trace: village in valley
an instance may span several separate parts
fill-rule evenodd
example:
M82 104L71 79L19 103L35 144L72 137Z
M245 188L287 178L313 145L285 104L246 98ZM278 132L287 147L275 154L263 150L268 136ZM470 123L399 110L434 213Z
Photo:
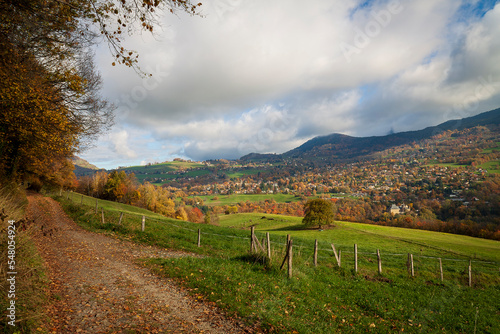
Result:
M316 161L284 158L273 155L251 156L237 160L222 159L198 162L178 158L173 161L118 169L109 173L102 171L92 176L80 176L75 190L85 194L136 205L155 210L151 203L157 201L156 210L173 218L185 218L194 222L204 222L204 216L243 212L264 212L300 216L304 215L303 206L307 199L318 197L331 200L336 206L336 218L340 220L417 228L451 232L496 239L500 238L497 231L500 216L497 211L499 179L500 139L496 128L486 127L475 127L471 129L447 131L427 139L390 148L356 160L327 163L324 158ZM147 197L155 193L152 189L161 194L153 201ZM126 175L131 179L126 182L120 182Z
M209 1L173 0L0 0L0 246L0 333L228 333L233 334L500 333L500 0L343 0L309 2L218 0Z

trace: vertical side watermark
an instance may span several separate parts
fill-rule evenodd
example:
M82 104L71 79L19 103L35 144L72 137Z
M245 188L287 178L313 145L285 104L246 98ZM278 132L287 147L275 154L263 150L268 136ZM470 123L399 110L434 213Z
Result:
M16 278L17 274L16 267L16 228L14 220L9 220L8 223L7 234L8 232L8 250L7 255L8 259L7 264L7 295L9 302L7 309L7 323L11 326L15 326L16 314Z

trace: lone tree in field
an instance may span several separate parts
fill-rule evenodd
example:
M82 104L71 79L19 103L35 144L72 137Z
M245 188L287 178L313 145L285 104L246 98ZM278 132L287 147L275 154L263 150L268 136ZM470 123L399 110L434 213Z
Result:
M321 229L322 225L329 225L333 224L334 220L335 212L335 208L334 204L330 201L322 199L314 199L307 202L304 207L305 215L302 222L306 227L317 226Z

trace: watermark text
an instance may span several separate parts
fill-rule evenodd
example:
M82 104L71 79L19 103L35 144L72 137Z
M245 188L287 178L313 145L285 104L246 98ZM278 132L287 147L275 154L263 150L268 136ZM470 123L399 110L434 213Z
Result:
M7 309L7 323L11 326L15 326L16 314L16 274L17 276L16 267L16 228L14 220L9 220L8 223L7 234L8 232L8 250L7 255L8 259L7 264L7 295L9 302Z

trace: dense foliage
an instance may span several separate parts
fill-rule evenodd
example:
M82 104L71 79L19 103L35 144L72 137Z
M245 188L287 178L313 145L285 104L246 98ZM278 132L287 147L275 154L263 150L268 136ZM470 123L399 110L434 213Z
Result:
M97 135L111 127L113 118L113 107L99 95L101 80L93 64L90 48L98 42L101 35L106 40L115 59L114 63L121 63L134 68L140 72L137 53L127 50L123 45L124 36L138 31L153 31L160 10L167 9L173 12L178 9L194 14L199 4L193 5L189 0L157 1L140 0L120 1L71 0L65 1L25 0L7 0L0 2L0 157L0 177L35 183L49 183L61 186L71 184L72 165L67 161L78 150L86 147Z
M317 226L321 229L322 225L330 225L334 223L335 214L334 210L334 206L331 201L326 200L319 198L307 201L304 206L305 215L302 222L306 226Z

